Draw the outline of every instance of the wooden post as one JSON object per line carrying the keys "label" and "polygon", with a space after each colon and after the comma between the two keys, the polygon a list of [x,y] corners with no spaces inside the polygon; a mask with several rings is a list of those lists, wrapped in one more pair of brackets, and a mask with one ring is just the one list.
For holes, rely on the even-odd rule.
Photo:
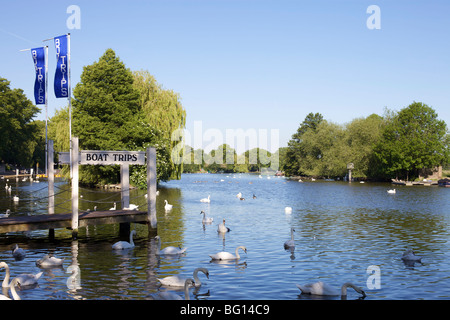
{"label": "wooden post", "polygon": [[[54,153],[53,140],[48,140],[47,153],[47,159],[48,169],[47,173],[48,177],[48,214],[54,214],[54,205],[55,201],[54,196],[54,165],[53,161],[54,157]],[[53,240],[55,235],[54,230],[55,229],[49,229],[49,237],[52,241]]]}
{"label": "wooden post", "polygon": [[148,147],[146,151],[147,159],[147,201],[148,213],[149,231],[154,231],[155,233],[157,228],[156,205],[156,192],[157,184],[156,161],[156,148]]}
{"label": "wooden post", "polygon": [[72,231],[72,238],[76,239],[78,232],[78,205],[79,189],[78,191],[79,183],[78,167],[79,165],[79,142],[78,137],[73,137],[72,140],[72,160],[71,158],[72,164],[72,225],[71,223]]}
{"label": "wooden post", "polygon": [[129,206],[129,200],[130,198],[129,193],[130,195],[129,188],[129,165],[127,164],[123,164],[120,166],[121,180],[121,191],[122,209],[130,207]]}

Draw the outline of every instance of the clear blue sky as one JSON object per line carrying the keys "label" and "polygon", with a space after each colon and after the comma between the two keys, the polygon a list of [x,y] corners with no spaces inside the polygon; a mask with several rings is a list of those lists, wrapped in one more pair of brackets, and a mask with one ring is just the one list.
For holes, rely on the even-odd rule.
{"label": "clear blue sky", "polygon": [[[68,103],[66,99],[54,99],[53,81],[56,64],[55,50],[51,41],[44,44],[41,40],[71,32],[72,82],[73,88],[79,80],[83,67],[97,61],[107,48],[112,48],[130,70],[148,70],[166,88],[180,93],[183,105],[187,112],[187,128],[194,137],[194,121],[202,121],[202,134],[211,129],[226,135],[226,129],[241,129],[246,130],[273,129],[279,132],[279,146],[286,146],[289,139],[309,112],[319,112],[329,121],[341,124],[375,113],[382,115],[385,107],[397,111],[415,101],[424,102],[436,110],[440,118],[450,125],[450,1],[343,0],[295,1],[222,0],[138,1],[85,0],[55,1],[10,1],[0,0],[0,76],[9,79],[13,88],[22,88],[29,99],[33,100],[34,70],[30,53],[18,50],[49,44],[49,116]],[[365,24],[370,15],[366,11],[369,5],[378,5],[381,11],[381,29],[369,30]],[[66,21],[70,15],[65,11],[72,3],[81,9],[81,29],[67,29]],[[190,141],[196,147],[205,147],[211,143],[207,141]],[[45,119],[44,109],[37,119]]]}

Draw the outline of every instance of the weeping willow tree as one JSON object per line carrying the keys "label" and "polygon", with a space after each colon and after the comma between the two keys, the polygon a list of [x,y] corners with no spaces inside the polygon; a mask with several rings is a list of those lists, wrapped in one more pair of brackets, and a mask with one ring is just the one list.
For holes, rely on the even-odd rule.
{"label": "weeping willow tree", "polygon": [[164,89],[148,71],[133,71],[134,80],[133,85],[140,94],[139,104],[144,116],[145,121],[150,125],[155,127],[162,131],[164,138],[171,142],[169,148],[171,156],[170,166],[171,164],[172,179],[180,179],[183,170],[182,165],[182,161],[176,163],[175,159],[183,157],[182,133],[186,123],[186,112],[180,101],[180,95],[171,90]]}

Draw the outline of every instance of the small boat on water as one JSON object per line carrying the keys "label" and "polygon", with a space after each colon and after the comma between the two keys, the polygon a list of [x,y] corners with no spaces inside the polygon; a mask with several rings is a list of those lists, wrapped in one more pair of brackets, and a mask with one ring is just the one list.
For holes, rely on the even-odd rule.
{"label": "small boat on water", "polygon": [[438,186],[443,187],[450,187],[450,180],[449,178],[446,178],[438,180]]}

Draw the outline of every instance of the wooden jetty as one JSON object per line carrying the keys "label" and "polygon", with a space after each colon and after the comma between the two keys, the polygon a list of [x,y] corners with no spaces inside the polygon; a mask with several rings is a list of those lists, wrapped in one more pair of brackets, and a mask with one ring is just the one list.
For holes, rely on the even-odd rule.
{"label": "wooden jetty", "polygon": [[[72,216],[71,212],[66,214],[46,214],[30,216],[8,216],[10,217],[0,219],[0,233],[27,231],[63,228],[72,229]],[[81,212],[78,216],[78,227],[85,227],[90,225],[111,224],[120,223],[120,224],[133,222],[147,224],[148,222],[148,214],[146,211],[126,210],[111,210],[107,211],[101,211]]]}

